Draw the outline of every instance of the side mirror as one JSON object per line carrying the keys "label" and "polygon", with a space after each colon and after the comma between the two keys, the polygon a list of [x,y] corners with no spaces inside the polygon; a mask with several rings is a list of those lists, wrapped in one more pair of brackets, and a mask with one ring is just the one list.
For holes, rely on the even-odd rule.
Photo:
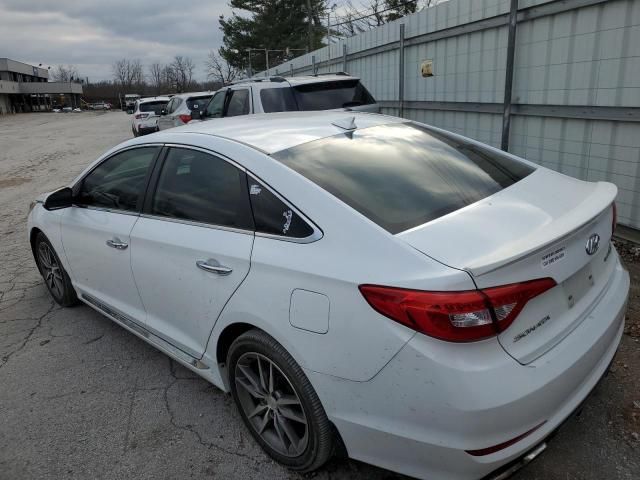
{"label": "side mirror", "polygon": [[163,108],[160,112],[160,115],[163,116],[167,114],[167,110]]}
{"label": "side mirror", "polygon": [[43,207],[47,210],[54,210],[66,208],[71,207],[73,202],[73,190],[69,187],[65,187],[61,189],[54,192],[49,195],[44,202]]}

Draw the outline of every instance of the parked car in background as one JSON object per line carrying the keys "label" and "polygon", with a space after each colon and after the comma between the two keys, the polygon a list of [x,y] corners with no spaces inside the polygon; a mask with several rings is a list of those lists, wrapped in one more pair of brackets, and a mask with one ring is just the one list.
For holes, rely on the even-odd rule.
{"label": "parked car in background", "polygon": [[218,90],[207,106],[198,112],[194,112],[192,116],[197,120],[208,120],[213,118],[228,117],[258,113],[270,113],[286,111],[308,111],[341,109],[348,108],[355,111],[379,112],[379,106],[358,78],[344,73],[322,75],[289,77],[252,78],[235,82],[231,85]]}
{"label": "parked car in background", "polygon": [[581,403],[607,370],[622,337],[630,281],[611,240],[616,223],[615,184],[577,180],[465,137],[405,119],[351,111],[279,113],[202,122],[126,142],[105,153],[65,188],[39,198],[29,211],[28,238],[38,267],[53,298],[65,307],[81,300],[231,395],[248,430],[272,458],[297,471],[319,469],[337,449],[356,459],[419,478],[461,480],[504,477],[545,450],[545,441]]}
{"label": "parked car in background", "polygon": [[137,101],[134,110],[132,121],[132,132],[135,137],[158,131],[158,119],[162,110],[166,107],[170,99],[169,97],[159,96],[155,97],[144,98]]}
{"label": "parked car in background", "polygon": [[92,110],[110,110],[111,108],[111,104],[106,102],[97,102],[93,103],[87,104],[87,109]]}
{"label": "parked car in background", "polygon": [[161,112],[161,116],[158,121],[159,130],[163,130],[183,125],[189,123],[192,119],[192,111],[198,111],[204,109],[214,93],[209,92],[197,92],[178,94],[174,95],[170,100],[166,108]]}
{"label": "parked car in background", "polygon": [[124,99],[124,108],[128,114],[132,114],[134,110],[136,101],[141,98],[141,96],[137,94],[125,94]]}

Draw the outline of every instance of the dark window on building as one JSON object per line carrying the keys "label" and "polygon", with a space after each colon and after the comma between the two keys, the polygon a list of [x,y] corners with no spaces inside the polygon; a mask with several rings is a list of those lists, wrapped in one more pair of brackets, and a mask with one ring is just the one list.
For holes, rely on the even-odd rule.
{"label": "dark window on building", "polygon": [[222,159],[196,150],[171,148],[164,163],[152,204],[152,214],[198,222],[244,229],[252,229],[253,225],[250,207],[246,190],[246,181],[244,172]]}
{"label": "dark window on building", "polygon": [[79,190],[77,203],[81,205],[128,211],[135,211],[142,199],[148,170],[158,152],[161,147],[143,147],[124,151],[113,156],[103,162],[90,172],[83,180]]}
{"label": "dark window on building", "polygon": [[249,189],[249,195],[254,217],[256,231],[274,235],[298,238],[304,238],[309,236],[313,233],[313,229],[289,206],[258,181],[248,175]]}

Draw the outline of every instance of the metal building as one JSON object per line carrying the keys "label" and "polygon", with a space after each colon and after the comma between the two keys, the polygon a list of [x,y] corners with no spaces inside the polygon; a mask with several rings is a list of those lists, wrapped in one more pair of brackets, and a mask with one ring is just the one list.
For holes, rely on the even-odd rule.
{"label": "metal building", "polygon": [[49,70],[6,58],[0,58],[0,114],[50,110],[55,104],[66,104],[72,107],[79,106],[83,90],[81,84],[72,82],[49,82]]}

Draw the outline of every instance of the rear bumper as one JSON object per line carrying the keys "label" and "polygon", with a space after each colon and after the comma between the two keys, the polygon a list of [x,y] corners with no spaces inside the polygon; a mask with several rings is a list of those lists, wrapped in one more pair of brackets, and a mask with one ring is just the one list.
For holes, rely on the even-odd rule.
{"label": "rear bumper", "polygon": [[[495,339],[464,345],[441,342],[422,335],[415,335],[380,373],[368,382],[351,382],[312,372],[307,373],[344,442],[350,457],[419,478],[458,479],[479,479],[516,460],[536,447],[578,407],[604,374],[616,351],[622,335],[629,283],[628,274],[618,262],[608,288],[589,316],[563,342],[527,366],[519,364],[506,354]],[[518,442],[500,451],[484,456],[472,456],[465,452],[497,445],[519,436],[543,422],[542,426]]]}

